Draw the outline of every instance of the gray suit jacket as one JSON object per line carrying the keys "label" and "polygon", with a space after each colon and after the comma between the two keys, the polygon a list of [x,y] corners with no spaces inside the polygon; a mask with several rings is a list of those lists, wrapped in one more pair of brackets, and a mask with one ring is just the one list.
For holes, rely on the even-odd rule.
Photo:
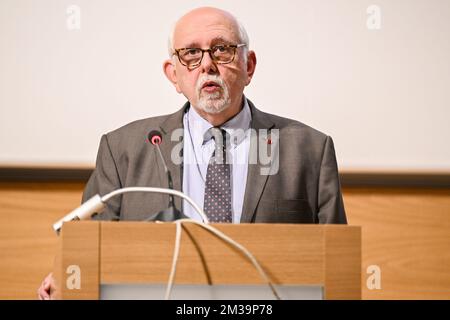
{"label": "gray suit jacket", "polygon": [[[297,121],[265,113],[259,110],[249,101],[252,115],[251,129],[279,129],[279,171],[273,175],[261,175],[260,168],[264,166],[259,163],[249,165],[241,222],[272,223],[347,223],[342,197],[334,148],[331,137]],[[97,157],[96,167],[87,184],[83,196],[83,202],[96,194],[103,195],[118,188],[136,186],[167,187],[167,179],[156,149],[147,140],[148,132],[155,129],[164,134],[161,149],[173,177],[174,189],[181,190],[182,183],[182,166],[171,162],[171,151],[180,141],[171,141],[172,130],[183,128],[183,115],[189,106],[187,102],[182,109],[172,114],[135,121],[107,134],[102,136]],[[166,208],[168,204],[168,195],[141,193],[128,193],[110,200],[105,211],[96,219],[109,220],[142,220],[157,212]],[[181,209],[181,199],[176,199],[177,208]]]}

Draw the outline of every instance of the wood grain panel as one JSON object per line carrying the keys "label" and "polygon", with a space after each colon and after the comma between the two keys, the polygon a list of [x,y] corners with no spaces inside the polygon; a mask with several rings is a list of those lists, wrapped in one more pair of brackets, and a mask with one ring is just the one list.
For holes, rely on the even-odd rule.
{"label": "wood grain panel", "polygon": [[[255,225],[242,223],[237,229],[235,225],[212,225],[249,249],[261,263],[263,268],[274,271],[269,275],[275,284],[324,284],[323,268],[324,260],[323,252],[324,248],[322,229],[318,226],[304,226],[300,229],[294,225],[277,225],[274,233],[274,225],[264,224]],[[143,223],[124,222],[120,223],[102,223],[102,253],[101,281],[107,283],[166,283],[169,276],[175,237],[175,225],[171,223],[161,224],[155,228]],[[185,225],[191,237],[182,236],[182,243],[176,277],[176,282],[182,284],[206,284],[210,282],[214,284],[261,284],[262,280],[255,268],[241,252],[209,232],[195,225]],[[192,238],[196,241],[198,246],[193,245]],[[207,268],[209,278],[204,274]],[[199,258],[202,252],[204,259]],[[292,238],[297,239],[293,244]]]}
{"label": "wood grain panel", "polygon": [[325,231],[325,246],[326,250],[325,255],[325,298],[334,300],[339,299],[361,299],[361,228],[347,228],[340,226],[329,226]]}
{"label": "wood grain panel", "polygon": [[[450,299],[450,189],[378,188],[344,188],[344,198],[349,224],[362,226],[362,289],[362,299],[412,299],[421,298]],[[0,184],[0,299],[35,299],[36,289],[46,274],[52,270],[58,239],[51,228],[52,223],[71,210],[79,204],[84,183],[4,183]],[[369,290],[365,284],[367,279],[366,268],[370,265],[379,265],[382,271],[381,290]]]}
{"label": "wood grain panel", "polygon": [[[57,292],[56,298],[68,300],[72,299],[91,300],[98,300],[100,295],[99,280],[100,282],[100,224],[92,221],[79,221],[72,223],[64,223],[62,227],[61,234],[59,240],[59,248],[55,265],[54,272],[56,276]],[[78,287],[74,284],[78,282]],[[76,271],[73,267],[77,267]],[[71,284],[70,287],[67,283]]]}
{"label": "wood grain panel", "polygon": [[[427,298],[442,299],[450,299],[450,190],[410,189],[346,189],[344,196],[350,224],[363,226],[362,242],[363,262],[363,298],[368,299],[423,299]],[[381,289],[369,289],[366,284],[368,276],[366,270],[369,265],[378,265],[381,270]]]}
{"label": "wood grain panel", "polygon": [[57,237],[52,228],[52,224],[79,204],[81,200],[81,191],[84,184],[76,183],[16,183],[12,184],[0,182],[0,299],[35,299],[37,289],[43,279],[52,269],[57,246]]}

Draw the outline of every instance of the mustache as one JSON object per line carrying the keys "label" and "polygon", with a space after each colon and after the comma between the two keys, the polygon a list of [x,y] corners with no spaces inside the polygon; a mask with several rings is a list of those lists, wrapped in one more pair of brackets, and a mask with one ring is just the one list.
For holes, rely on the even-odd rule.
{"label": "mustache", "polygon": [[204,75],[206,76],[202,76],[197,80],[196,89],[197,93],[200,94],[202,89],[207,82],[213,82],[219,86],[222,90],[224,90],[225,84],[222,78],[217,75]]}

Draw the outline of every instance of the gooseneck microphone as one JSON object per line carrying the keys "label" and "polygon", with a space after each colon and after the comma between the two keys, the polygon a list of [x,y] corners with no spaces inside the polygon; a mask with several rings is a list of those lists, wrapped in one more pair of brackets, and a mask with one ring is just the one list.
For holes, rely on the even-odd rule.
{"label": "gooseneck microphone", "polygon": [[[169,189],[173,189],[173,182],[172,178],[171,173],[166,164],[165,160],[163,156],[160,147],[161,142],[162,144],[162,136],[160,132],[156,130],[153,130],[149,132],[148,137],[149,142],[156,147],[158,153],[163,165],[165,173],[167,174],[168,184]],[[174,198],[173,195],[170,195],[169,200],[169,207],[174,206],[175,206],[174,202]]]}
{"label": "gooseneck microphone", "polygon": [[[174,195],[170,193],[169,197],[169,201],[168,208],[159,212],[155,215],[147,219],[149,220],[166,221],[171,221],[188,218],[177,209],[175,204]],[[162,134],[157,130],[153,130],[149,132],[148,137],[149,142],[156,147],[160,158],[164,168],[164,170],[167,175],[168,182],[168,186],[170,190],[174,190],[173,187],[173,182],[172,178],[171,173],[166,164],[165,160],[161,151],[160,146],[162,142]]]}

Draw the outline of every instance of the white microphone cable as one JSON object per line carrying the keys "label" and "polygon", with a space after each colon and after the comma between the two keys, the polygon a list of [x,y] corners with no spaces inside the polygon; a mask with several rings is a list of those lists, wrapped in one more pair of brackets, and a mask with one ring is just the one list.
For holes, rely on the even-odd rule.
{"label": "white microphone cable", "polygon": [[209,223],[208,219],[201,208],[189,197],[182,192],[170,189],[149,187],[127,187],[113,191],[101,197],[99,194],[95,195],[80,206],[53,224],[53,228],[58,235],[64,221],[65,222],[76,220],[85,220],[90,219],[92,215],[104,209],[107,201],[116,196],[122,194],[132,192],[147,192],[169,194],[183,198],[197,211],[205,224]]}
{"label": "white microphone cable", "polygon": [[180,197],[184,199],[198,212],[202,219],[205,224],[209,224],[209,220],[201,208],[189,197],[183,193],[175,190],[162,188],[146,187],[127,187],[113,191],[106,195],[101,198],[102,202],[106,203],[110,199],[115,196],[125,193],[132,192],[149,192],[156,193],[171,194]]}
{"label": "white microphone cable", "polygon": [[171,270],[165,296],[165,300],[169,300],[173,285],[173,281],[176,273],[176,269],[178,261],[180,248],[181,238],[181,229],[183,223],[190,223],[198,225],[203,228],[209,231],[222,240],[230,244],[242,252],[251,262],[257,270],[261,277],[270,288],[276,300],[281,300],[280,296],[270,279],[257,260],[248,249],[247,249],[242,245],[232,239],[217,229],[208,224],[203,223],[190,219],[180,219],[173,222],[176,223],[176,240],[174,250]]}

